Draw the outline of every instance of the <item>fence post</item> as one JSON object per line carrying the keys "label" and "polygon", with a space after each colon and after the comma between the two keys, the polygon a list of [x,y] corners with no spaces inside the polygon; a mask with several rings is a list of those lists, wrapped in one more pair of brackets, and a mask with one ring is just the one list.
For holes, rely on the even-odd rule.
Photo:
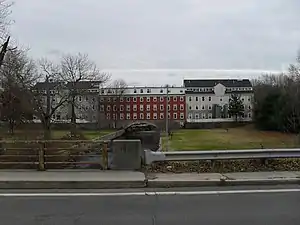
{"label": "fence post", "polygon": [[42,147],[39,149],[39,155],[38,153],[39,163],[38,170],[41,171],[45,171],[45,153],[46,143],[43,143]]}
{"label": "fence post", "polygon": [[106,170],[108,169],[108,143],[106,142],[104,142],[103,147],[102,153],[102,157],[103,169]]}

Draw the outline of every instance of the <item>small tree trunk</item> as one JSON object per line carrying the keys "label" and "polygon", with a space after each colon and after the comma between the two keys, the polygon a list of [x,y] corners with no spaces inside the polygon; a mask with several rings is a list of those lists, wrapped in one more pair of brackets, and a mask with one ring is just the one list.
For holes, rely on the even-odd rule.
{"label": "small tree trunk", "polygon": [[76,120],[75,105],[75,96],[72,96],[71,109],[71,136],[75,136],[76,134]]}
{"label": "small tree trunk", "polygon": [[50,140],[51,138],[51,129],[50,118],[45,118],[44,125],[43,123],[44,129],[44,140]]}

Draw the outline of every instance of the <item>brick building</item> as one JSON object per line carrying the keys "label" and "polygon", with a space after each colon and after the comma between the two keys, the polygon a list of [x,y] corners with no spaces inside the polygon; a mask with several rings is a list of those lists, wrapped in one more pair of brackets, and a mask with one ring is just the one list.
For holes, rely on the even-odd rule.
{"label": "brick building", "polygon": [[171,126],[178,126],[185,121],[185,95],[183,87],[129,87],[121,89],[106,88],[101,90],[100,95],[100,124],[104,127],[120,127],[128,124],[134,121],[141,121],[146,120],[154,123],[160,126],[164,126],[167,114]]}

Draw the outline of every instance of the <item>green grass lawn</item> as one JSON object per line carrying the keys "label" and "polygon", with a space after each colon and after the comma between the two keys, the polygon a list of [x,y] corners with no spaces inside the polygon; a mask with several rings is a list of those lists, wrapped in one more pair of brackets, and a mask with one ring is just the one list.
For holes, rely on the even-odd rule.
{"label": "green grass lawn", "polygon": [[[294,135],[277,132],[263,131],[259,131],[253,128],[249,127],[242,127],[240,128],[231,128],[227,130],[225,129],[196,129],[190,130],[186,129],[182,129],[174,132],[172,139],[173,140],[169,140],[169,150],[205,150],[248,149],[254,149],[261,148],[261,144],[266,148],[280,148],[299,147],[299,139]],[[166,138],[164,138],[163,143],[164,150],[166,143]]]}
{"label": "green grass lawn", "polygon": [[[7,131],[3,131],[1,132],[1,136],[6,139],[35,139],[43,136],[43,131],[41,130],[16,130],[14,133],[14,135],[9,134]],[[110,130],[103,130],[97,131],[81,130],[83,131],[79,131],[88,139],[93,139],[107,134],[114,131]],[[51,133],[52,139],[59,139],[67,135],[70,131],[68,130],[52,130]]]}

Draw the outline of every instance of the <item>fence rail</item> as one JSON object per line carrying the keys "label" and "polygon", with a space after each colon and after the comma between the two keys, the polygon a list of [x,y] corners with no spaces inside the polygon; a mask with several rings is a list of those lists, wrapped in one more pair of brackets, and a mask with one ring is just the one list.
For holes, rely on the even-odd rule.
{"label": "fence rail", "polygon": [[[64,166],[77,165],[99,165],[100,168],[107,169],[108,157],[108,145],[109,141],[99,140],[4,140],[6,141],[0,140],[0,166],[5,167],[11,166],[10,168],[16,168],[12,166],[17,166],[19,168],[27,165],[35,168],[39,170],[46,170],[48,165]],[[86,157],[96,157],[97,161],[86,160]]]}
{"label": "fence rail", "polygon": [[250,159],[259,159],[282,158],[300,158],[300,149],[296,148],[291,149],[258,149],[236,150],[229,150],[207,151],[183,151],[161,152],[153,152],[145,149],[145,161],[147,165],[149,165],[154,162],[165,161],[188,161],[211,160],[227,160]]}

